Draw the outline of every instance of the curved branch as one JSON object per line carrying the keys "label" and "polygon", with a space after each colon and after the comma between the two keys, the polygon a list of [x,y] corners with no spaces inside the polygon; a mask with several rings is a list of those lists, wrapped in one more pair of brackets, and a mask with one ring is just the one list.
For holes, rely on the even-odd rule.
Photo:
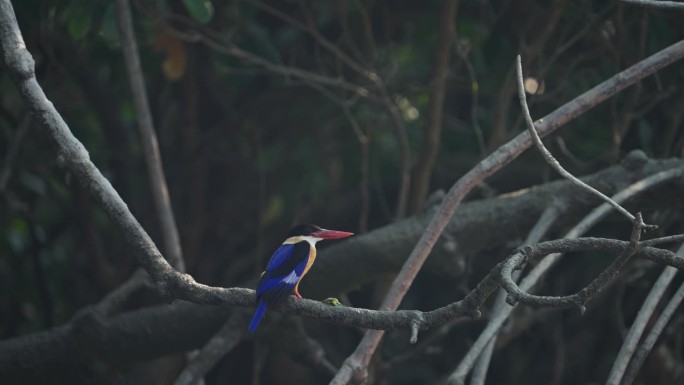
{"label": "curved branch", "polygon": [[521,57],[519,54],[516,58],[516,74],[518,89],[518,94],[521,107],[523,114],[524,120],[533,142],[547,163],[562,176],[581,188],[599,197],[608,203],[625,216],[631,221],[635,222],[635,217],[620,205],[601,192],[583,182],[564,169],[560,164],[545,147],[536,131],[535,125],[531,117],[527,104],[522,71]]}
{"label": "curved branch", "polygon": [[[625,262],[634,255],[641,256],[656,262],[663,263],[684,270],[684,258],[671,251],[649,247],[641,248],[634,236],[630,242],[597,238],[588,238],[566,239],[546,242],[530,246],[525,246],[502,263],[501,274],[501,285],[509,294],[507,301],[512,305],[519,302],[534,307],[549,307],[564,308],[576,306],[584,312],[584,304],[616,277]],[[575,294],[561,297],[544,296],[532,295],[522,290],[510,277],[514,269],[521,268],[529,259],[556,253],[565,253],[574,251],[602,251],[620,254],[612,264],[587,286]]]}

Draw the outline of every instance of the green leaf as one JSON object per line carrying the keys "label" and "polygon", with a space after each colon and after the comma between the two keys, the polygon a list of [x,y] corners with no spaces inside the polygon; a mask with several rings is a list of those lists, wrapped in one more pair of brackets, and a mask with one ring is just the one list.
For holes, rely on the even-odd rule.
{"label": "green leaf", "polygon": [[183,0],[184,5],[191,16],[200,23],[205,24],[209,22],[212,18],[214,13],[214,9],[212,3],[208,0]]}
{"label": "green leaf", "polygon": [[334,306],[345,306],[336,298],[330,297],[325,299],[321,302]]}

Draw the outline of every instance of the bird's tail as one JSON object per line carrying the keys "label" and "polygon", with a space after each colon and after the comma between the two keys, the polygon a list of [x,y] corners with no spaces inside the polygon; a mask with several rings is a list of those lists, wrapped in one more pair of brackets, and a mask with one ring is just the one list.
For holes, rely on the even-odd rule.
{"label": "bird's tail", "polygon": [[265,301],[260,301],[256,311],[249,325],[248,329],[250,333],[254,333],[255,331],[259,325],[267,309],[267,305]]}

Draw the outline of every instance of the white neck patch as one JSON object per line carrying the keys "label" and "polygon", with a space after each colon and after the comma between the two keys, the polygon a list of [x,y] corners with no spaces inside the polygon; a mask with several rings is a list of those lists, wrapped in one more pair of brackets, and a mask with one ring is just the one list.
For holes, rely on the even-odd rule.
{"label": "white neck patch", "polygon": [[322,240],[324,238],[319,238],[311,236],[294,236],[286,239],[283,243],[284,244],[293,244],[304,241],[308,242],[310,245],[314,246],[317,242]]}

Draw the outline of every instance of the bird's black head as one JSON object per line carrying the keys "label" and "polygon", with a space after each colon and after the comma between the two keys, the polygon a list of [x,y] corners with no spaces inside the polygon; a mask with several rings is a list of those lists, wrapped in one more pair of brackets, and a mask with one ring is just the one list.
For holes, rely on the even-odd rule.
{"label": "bird's black head", "polygon": [[291,229],[287,237],[302,236],[309,236],[313,234],[322,230],[320,227],[312,224],[299,224]]}

